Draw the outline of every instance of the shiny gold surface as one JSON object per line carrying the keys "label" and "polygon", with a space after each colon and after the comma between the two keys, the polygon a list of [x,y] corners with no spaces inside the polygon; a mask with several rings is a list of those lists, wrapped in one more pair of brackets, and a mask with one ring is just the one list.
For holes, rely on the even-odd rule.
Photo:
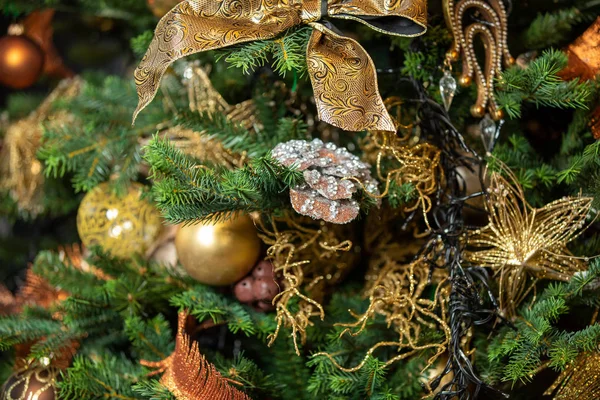
{"label": "shiny gold surface", "polygon": [[88,247],[95,245],[99,245],[113,256],[127,258],[137,254],[143,254],[159,235],[162,224],[162,220],[158,211],[151,203],[140,199],[142,185],[138,183],[132,183],[129,187],[126,195],[119,197],[111,192],[108,183],[102,183],[86,194],[80,205],[77,217],[77,227],[79,235],[84,245]]}
{"label": "shiny gold surface", "polygon": [[260,252],[261,242],[257,235],[256,229],[251,219],[247,215],[241,214],[223,222],[199,224],[181,227],[175,239],[175,244],[180,261],[190,276],[202,283],[212,285],[227,285],[235,283],[242,278],[253,268],[257,261]]}
{"label": "shiny gold surface", "polygon": [[313,85],[318,112],[321,119],[333,125],[349,131],[376,130],[395,131],[393,122],[384,106],[377,87],[376,72],[371,58],[356,41],[337,34],[317,21],[321,19],[323,8],[329,17],[354,20],[382,33],[400,36],[418,36],[426,31],[426,0],[398,0],[388,1],[376,0],[330,1],[322,8],[321,0],[309,0],[289,2],[285,0],[187,0],[177,5],[163,17],[157,26],[154,38],[148,50],[134,74],[138,88],[139,104],[133,118],[154,98],[163,75],[171,63],[178,59],[198,52],[221,48],[250,41],[274,38],[288,29],[301,24],[309,24],[315,29],[307,47],[308,69]]}

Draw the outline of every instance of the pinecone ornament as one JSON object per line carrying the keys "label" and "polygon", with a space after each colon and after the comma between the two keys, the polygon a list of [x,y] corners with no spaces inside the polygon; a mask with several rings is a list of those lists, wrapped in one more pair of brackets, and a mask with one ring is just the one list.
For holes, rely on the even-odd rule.
{"label": "pinecone ornament", "polygon": [[290,190],[290,197],[292,206],[298,213],[329,222],[339,224],[344,224],[356,219],[360,210],[358,202],[352,199],[353,194],[359,189],[360,185],[356,180],[347,178],[356,178],[371,195],[379,195],[377,181],[371,177],[370,166],[351,153],[346,148],[338,147],[332,143],[324,143],[318,138],[311,141],[293,140],[279,144],[272,150],[272,156],[285,166],[294,166],[303,172],[305,183]]}

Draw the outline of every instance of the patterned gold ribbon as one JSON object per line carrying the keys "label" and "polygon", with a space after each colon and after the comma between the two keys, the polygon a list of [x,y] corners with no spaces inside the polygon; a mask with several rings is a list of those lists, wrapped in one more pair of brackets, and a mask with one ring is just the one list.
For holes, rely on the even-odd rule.
{"label": "patterned gold ribbon", "polygon": [[323,16],[354,20],[382,33],[399,36],[418,36],[426,31],[426,0],[328,0],[281,0],[187,0],[178,4],[160,20],[149,48],[135,72],[139,101],[134,117],[154,98],[163,75],[171,63],[178,59],[198,52],[221,48],[250,41],[270,39],[297,25],[308,24],[314,28],[307,49],[307,63],[320,119],[340,128],[351,131],[372,130],[395,131],[395,126],[384,105],[377,86],[377,77],[372,59],[358,42],[335,32],[325,24],[317,23]]}

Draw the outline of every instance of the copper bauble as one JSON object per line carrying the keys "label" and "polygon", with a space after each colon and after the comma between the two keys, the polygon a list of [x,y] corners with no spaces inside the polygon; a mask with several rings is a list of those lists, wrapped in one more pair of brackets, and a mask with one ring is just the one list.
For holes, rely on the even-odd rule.
{"label": "copper bauble", "polygon": [[175,241],[179,260],[190,276],[202,283],[212,285],[228,285],[236,282],[248,274],[257,261],[260,251],[261,243],[254,225],[250,217],[244,214],[238,214],[230,219],[215,223],[201,223],[182,227],[177,234]]}
{"label": "copper bauble", "polygon": [[54,368],[38,367],[28,367],[20,370],[11,375],[2,387],[0,394],[0,399],[5,400],[54,400],[56,397],[56,382],[59,374],[59,370]]}
{"label": "copper bauble", "polygon": [[183,0],[147,0],[148,7],[156,17],[161,18],[176,5]]}
{"label": "copper bauble", "polygon": [[99,245],[113,256],[127,258],[137,254],[143,254],[153,243],[159,235],[162,225],[160,214],[156,208],[149,202],[140,198],[143,186],[137,182],[130,185],[126,194],[122,196],[118,196],[111,191],[108,183],[102,183],[86,194],[79,207],[77,218],[77,229],[83,244],[87,247]]}
{"label": "copper bauble", "polygon": [[42,73],[44,61],[44,55],[41,49],[31,40],[23,36],[5,36],[0,39],[0,84],[16,89],[21,89],[26,88],[34,84]]}

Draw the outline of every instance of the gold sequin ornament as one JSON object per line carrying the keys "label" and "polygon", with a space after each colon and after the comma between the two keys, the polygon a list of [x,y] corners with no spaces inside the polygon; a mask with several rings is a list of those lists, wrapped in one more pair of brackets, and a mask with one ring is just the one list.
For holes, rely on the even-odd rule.
{"label": "gold sequin ornament", "polygon": [[78,232],[83,244],[87,247],[99,245],[112,255],[118,257],[127,258],[137,254],[143,254],[153,243],[160,233],[162,223],[159,211],[149,202],[140,198],[143,186],[138,183],[132,183],[124,196],[120,197],[111,191],[108,183],[102,183],[88,193],[83,199],[78,210],[77,221]]}
{"label": "gold sequin ornament", "polygon": [[600,353],[593,351],[592,352],[582,353],[562,372],[554,383],[544,394],[548,396],[555,392],[554,400],[596,400],[600,398]]}
{"label": "gold sequin ornament", "polygon": [[180,262],[191,277],[204,284],[219,286],[233,284],[247,275],[257,262],[260,253],[261,243],[252,219],[248,215],[238,214],[225,221],[201,223],[181,227],[175,238],[175,245]]}
{"label": "gold sequin ornament", "polygon": [[29,366],[21,369],[11,375],[2,387],[0,394],[1,400],[54,400],[57,396],[57,391],[56,384],[59,373],[58,369],[50,367],[36,366]]}

